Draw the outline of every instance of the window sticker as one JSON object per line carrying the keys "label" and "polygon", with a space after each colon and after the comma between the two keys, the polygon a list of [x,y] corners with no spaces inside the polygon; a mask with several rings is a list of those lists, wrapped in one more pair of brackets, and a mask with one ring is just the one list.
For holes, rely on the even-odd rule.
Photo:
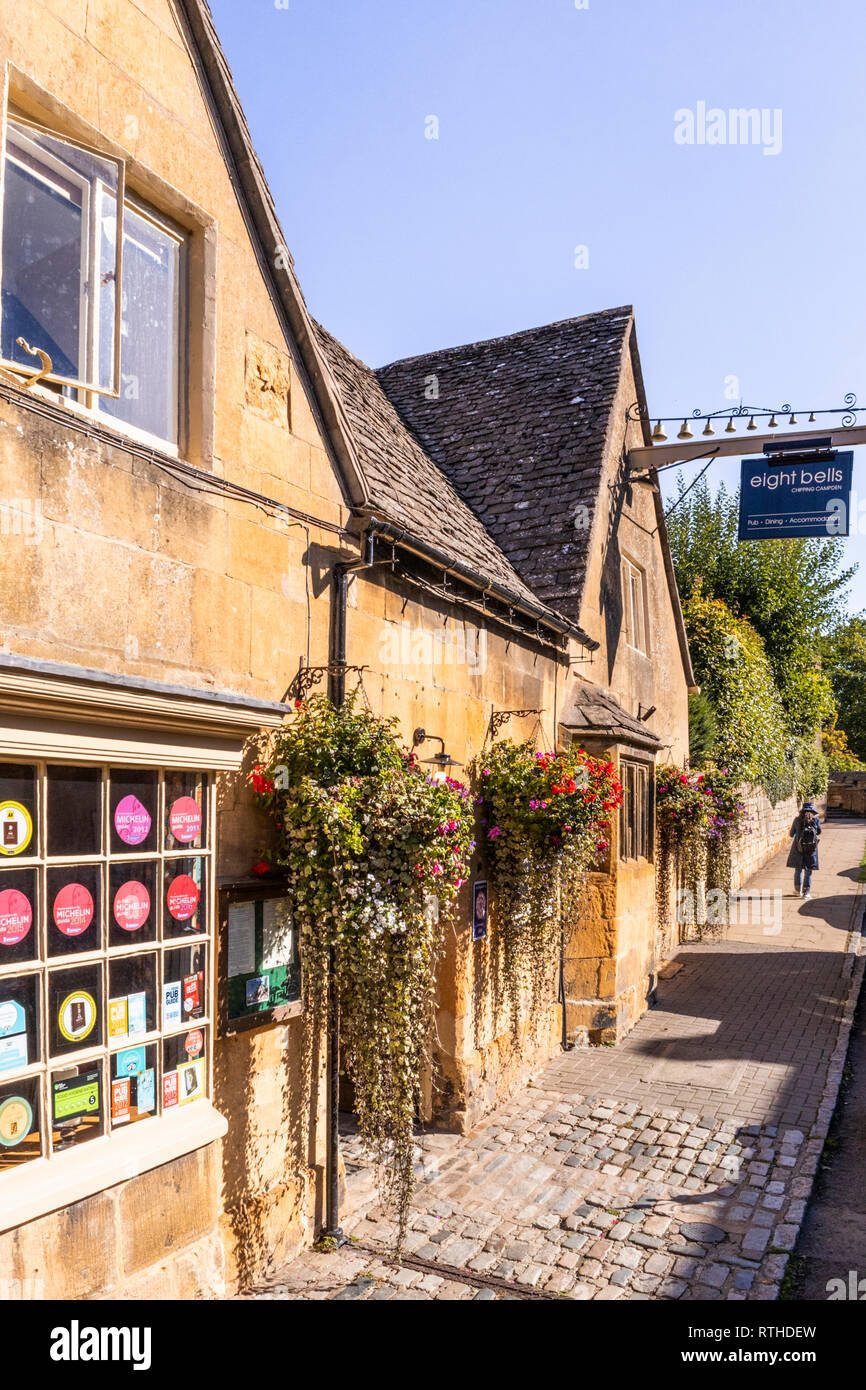
{"label": "window sticker", "polygon": [[136,1105],[139,1115],[151,1112],[155,1109],[155,1070],[151,1068],[138,1072],[136,1079]]}
{"label": "window sticker", "polygon": [[79,883],[71,883],[62,888],[54,900],[53,911],[54,922],[60,932],[68,937],[77,937],[90,926],[94,915],[94,901],[88,889]]}
{"label": "window sticker", "polygon": [[96,1003],[92,995],[84,990],[77,990],[67,996],[62,1003],[58,1015],[58,1023],[61,1034],[69,1041],[74,1042],[83,1041],[93,1030],[97,1015]]}
{"label": "window sticker", "polygon": [[191,1059],[197,1055],[203,1050],[204,1040],[202,1031],[197,1028],[188,1033],[184,1041],[184,1050]]}
{"label": "window sticker", "polygon": [[204,1012],[203,1001],[203,971],[184,978],[183,983],[183,1013],[189,1019],[197,1019],[203,1016]]}
{"label": "window sticker", "polygon": [[111,1117],[113,1125],[117,1125],[130,1121],[130,1095],[131,1085],[130,1078],[126,1077],[121,1079],[112,1081],[111,1086]]}
{"label": "window sticker", "polygon": [[110,999],[108,1005],[108,1030],[109,1038],[124,1037],[128,1036],[128,998]]}
{"label": "window sticker", "polygon": [[152,821],[150,813],[140,800],[135,795],[126,795],[117,805],[114,815],[114,827],[119,838],[127,845],[136,846],[144,842],[149,834]]}
{"label": "window sticker", "polygon": [[181,997],[182,981],[176,981],[163,984],[163,1026],[167,1027],[181,1023],[182,1019]]}
{"label": "window sticker", "polygon": [[30,813],[22,803],[10,800],[0,802],[0,855],[13,856],[23,853],[31,841],[33,833],[33,822]]}
{"label": "window sticker", "polygon": [[68,1120],[99,1112],[100,1105],[99,1092],[99,1072],[97,1068],[67,1080],[61,1080],[52,1082],[53,1100],[54,1121]]}
{"label": "window sticker", "polygon": [[177,921],[186,921],[194,915],[199,902],[200,894],[198,886],[189,875],[179,875],[169,885],[167,897],[167,903],[170,914]]}
{"label": "window sticker", "polygon": [[144,1046],[139,1046],[118,1052],[115,1059],[117,1077],[121,1078],[125,1076],[129,1077],[134,1076],[146,1069],[146,1050]]}
{"label": "window sticker", "polygon": [[177,1068],[178,1088],[179,1095],[178,1104],[183,1105],[201,1098],[204,1094],[204,1058],[179,1064]]}
{"label": "window sticker", "polygon": [[31,903],[24,893],[14,889],[0,890],[0,945],[15,945],[25,939],[31,928],[33,915]]}
{"label": "window sticker", "polygon": [[169,816],[169,824],[171,832],[177,841],[184,844],[191,844],[200,837],[202,826],[202,810],[198,803],[192,798],[188,796],[182,796],[173,802]]}
{"label": "window sticker", "polygon": [[147,999],[146,991],[128,995],[127,1004],[127,1027],[129,1036],[134,1036],[148,1032],[146,1017],[147,1010],[146,1003]]}
{"label": "window sticker", "polygon": [[21,1143],[30,1132],[33,1124],[33,1110],[29,1102],[22,1096],[9,1096],[0,1103],[0,1144],[7,1148],[14,1147]]}
{"label": "window sticker", "polygon": [[28,1044],[25,1012],[21,1005],[15,1000],[0,1001],[0,1072],[22,1069],[28,1065]]}
{"label": "window sticker", "polygon": [[150,912],[151,902],[149,893],[145,885],[135,880],[129,880],[120,887],[115,895],[113,902],[114,919],[119,927],[128,932],[137,931],[146,922]]}
{"label": "window sticker", "polygon": [[163,1079],[163,1110],[167,1109],[178,1105],[178,1073],[176,1070],[164,1074]]}

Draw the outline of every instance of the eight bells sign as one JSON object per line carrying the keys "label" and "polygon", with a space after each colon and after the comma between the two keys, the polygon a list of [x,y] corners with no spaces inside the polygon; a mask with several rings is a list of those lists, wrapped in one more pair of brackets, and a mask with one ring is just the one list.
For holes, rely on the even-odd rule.
{"label": "eight bells sign", "polygon": [[839,536],[849,535],[849,511],[854,453],[829,450],[805,452],[801,443],[798,451],[781,457],[776,453],[762,460],[742,460],[738,540]]}

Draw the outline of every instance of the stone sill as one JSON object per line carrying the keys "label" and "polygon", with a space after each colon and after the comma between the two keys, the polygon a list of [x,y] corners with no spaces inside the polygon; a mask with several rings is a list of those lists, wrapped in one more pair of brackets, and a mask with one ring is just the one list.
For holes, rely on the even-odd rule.
{"label": "stone sill", "polygon": [[79,1149],[47,1159],[36,1159],[21,1165],[17,1170],[0,1175],[0,1232],[10,1230],[119,1184],[224,1137],[228,1127],[228,1121],[208,1103],[202,1101],[181,1108],[174,1114],[137,1122],[124,1131],[83,1143]]}

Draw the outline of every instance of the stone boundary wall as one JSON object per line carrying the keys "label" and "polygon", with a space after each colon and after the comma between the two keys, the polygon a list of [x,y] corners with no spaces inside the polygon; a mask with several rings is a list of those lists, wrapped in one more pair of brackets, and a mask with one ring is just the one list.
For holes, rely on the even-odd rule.
{"label": "stone boundary wall", "polygon": [[866,772],[852,771],[838,771],[830,775],[827,800],[828,812],[835,812],[850,815],[866,815]]}
{"label": "stone boundary wall", "polygon": [[[800,808],[796,795],[773,806],[762,788],[754,785],[741,787],[741,796],[746,805],[749,818],[744,831],[739,834],[732,848],[733,890],[739,889],[779,851],[790,843],[790,828]],[[820,799],[815,802],[824,817],[824,808]]]}

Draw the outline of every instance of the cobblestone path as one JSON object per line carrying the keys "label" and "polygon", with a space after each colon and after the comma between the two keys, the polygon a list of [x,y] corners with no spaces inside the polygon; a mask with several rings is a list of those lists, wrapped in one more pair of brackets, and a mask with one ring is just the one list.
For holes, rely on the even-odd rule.
{"label": "cobblestone path", "polygon": [[783,890],[781,922],[745,922],[729,927],[726,938],[680,947],[654,1007],[618,1048],[575,1050],[552,1061],[538,1079],[464,1137],[432,1134],[421,1139],[420,1177],[403,1261],[397,1268],[383,1256],[394,1229],[370,1196],[343,1222],[351,1243],[330,1256],[308,1251],[247,1296],[290,1299],[498,1299],[502,1298],[775,1300],[802,1222],[838,1090],[853,1011],[863,972],[859,870],[866,834],[862,821],[832,821],[822,835],[821,867],[810,903],[792,897],[791,875],[782,852],[743,891]]}

